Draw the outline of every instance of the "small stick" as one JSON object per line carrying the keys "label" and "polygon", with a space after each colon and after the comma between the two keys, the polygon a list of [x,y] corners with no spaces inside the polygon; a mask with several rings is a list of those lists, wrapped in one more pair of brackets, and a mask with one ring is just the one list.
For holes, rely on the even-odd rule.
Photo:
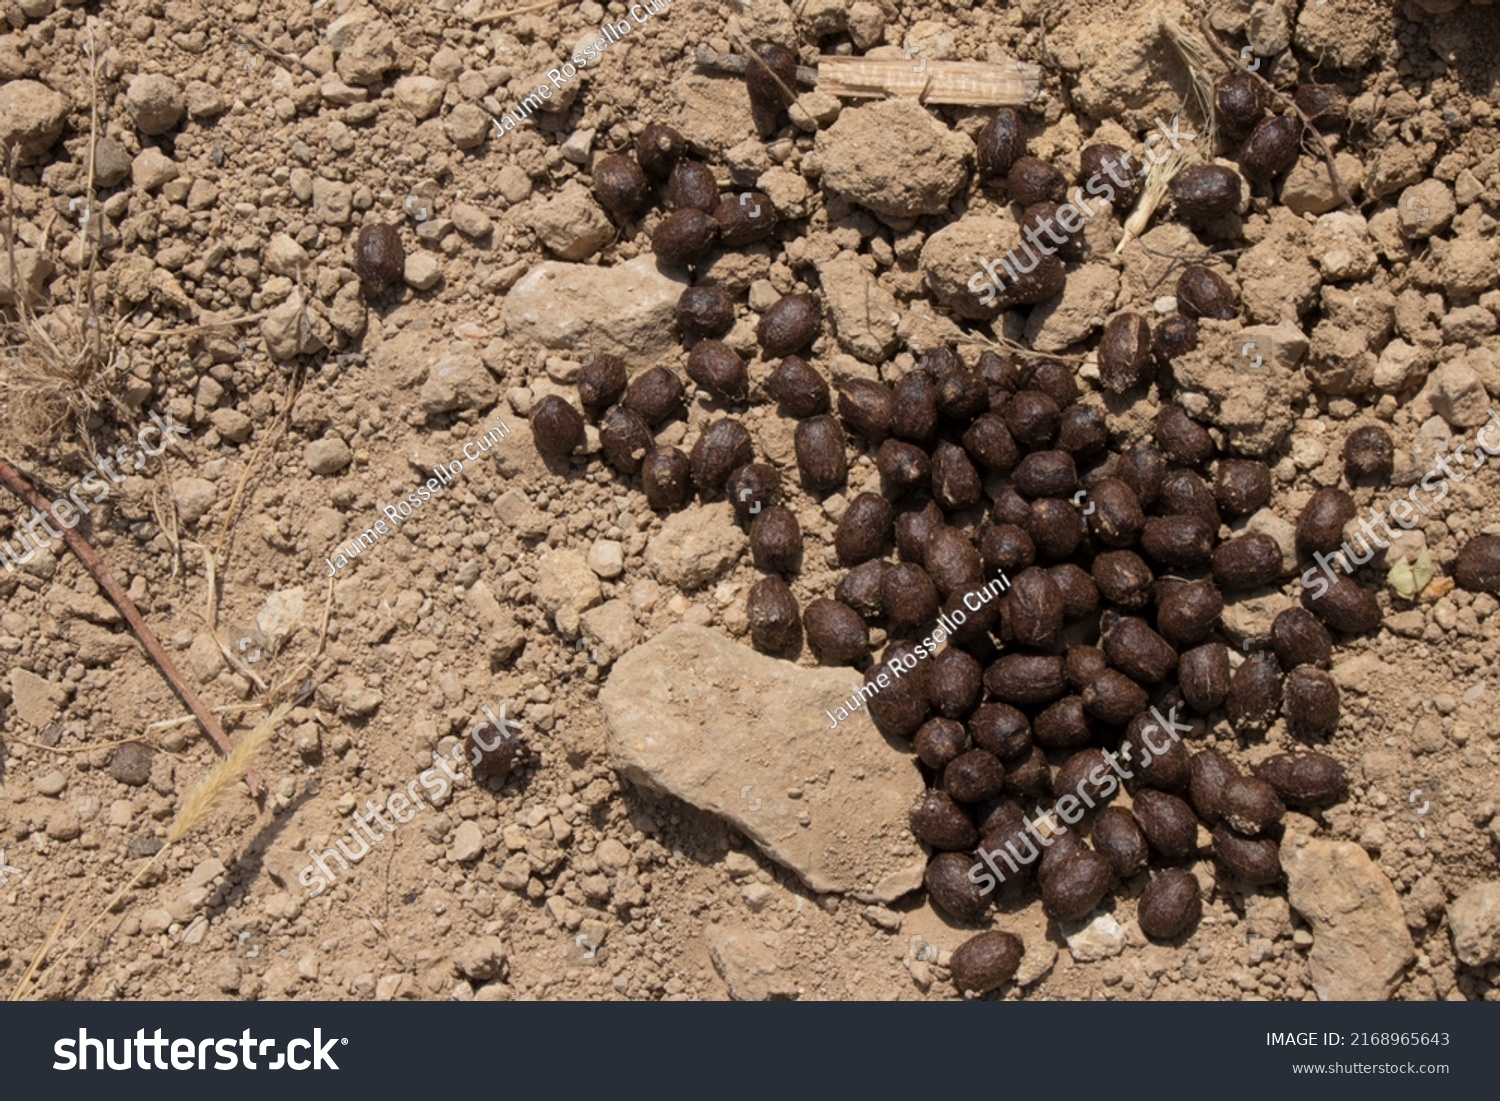
{"label": "small stick", "polygon": [[[184,679],[129,597],[109,573],[103,562],[87,541],[72,528],[63,528],[63,539],[124,616],[141,643],[183,702],[198,720],[203,729],[226,756],[232,752],[233,747],[214,716]],[[43,513],[50,505],[27,479],[4,459],[0,459],[0,480],[27,504]],[[245,777],[252,796],[258,798],[263,791],[258,776],[247,770]]]}
{"label": "small stick", "polygon": [[[729,75],[744,75],[750,63],[746,55],[722,53],[701,47],[696,51],[695,63],[698,68]],[[796,83],[809,87],[815,87],[818,80],[818,70],[798,64],[796,68]]]}
{"label": "small stick", "polygon": [[1330,179],[1341,201],[1340,206],[1354,206],[1353,200],[1344,184],[1325,140],[1306,114],[1293,99],[1286,97],[1257,72],[1245,68],[1209,29],[1206,14],[1199,20],[1206,39],[1232,69],[1239,69],[1247,72],[1269,92],[1273,103],[1284,103],[1290,105],[1303,124],[1305,134],[1311,134],[1316,149],[1320,154]]}

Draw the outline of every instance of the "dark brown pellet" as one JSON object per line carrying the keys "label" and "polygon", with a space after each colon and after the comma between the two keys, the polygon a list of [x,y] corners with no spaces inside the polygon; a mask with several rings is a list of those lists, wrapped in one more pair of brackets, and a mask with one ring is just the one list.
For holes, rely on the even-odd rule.
{"label": "dark brown pellet", "polygon": [[1213,829],[1214,854],[1230,873],[1250,886],[1266,886],[1277,882],[1282,876],[1278,842],[1270,838],[1258,839],[1245,838],[1237,834],[1225,824],[1221,823]]}
{"label": "dark brown pellet", "polygon": [[1049,574],[1044,570],[1034,567],[1021,571],[1013,580],[1011,588],[1005,597],[1002,610],[1009,635],[1017,644],[1042,649],[1050,649],[1063,625],[1063,611],[1061,594]]}
{"label": "dark brown pellet", "polygon": [[1289,116],[1274,116],[1262,120],[1252,130],[1238,158],[1240,166],[1247,178],[1259,182],[1268,182],[1295,165],[1300,149],[1301,123],[1299,119]]}
{"label": "dark brown pellet", "polygon": [[739,519],[744,522],[749,522],[767,506],[779,503],[781,496],[781,477],[776,468],[764,463],[749,463],[734,470],[726,483],[726,493]]}
{"label": "dark brown pellet", "polygon": [[1284,572],[1281,548],[1274,538],[1264,533],[1247,533],[1225,541],[1212,554],[1212,568],[1215,580],[1225,592],[1249,590],[1272,584]]}
{"label": "dark brown pellet", "polygon": [[1488,535],[1474,535],[1461,549],[1456,559],[1454,575],[1456,584],[1467,591],[1493,593],[1500,592],[1500,537]]}
{"label": "dark brown pellet", "polygon": [[940,506],[949,511],[960,511],[974,506],[983,499],[983,488],[980,476],[967,454],[961,447],[947,441],[940,441],[932,453],[929,470],[931,491]]}
{"label": "dark brown pellet", "polygon": [[1388,430],[1378,425],[1368,425],[1355,430],[1347,437],[1343,452],[1346,474],[1351,479],[1363,478],[1388,479],[1394,468],[1394,445]]}
{"label": "dark brown pellet", "polygon": [[1348,793],[1348,774],[1335,759],[1323,753],[1309,752],[1298,754],[1276,754],[1253,768],[1255,775],[1270,784],[1283,801],[1290,805],[1308,809],[1324,807],[1339,801]]}
{"label": "dark brown pellet", "polygon": [[1088,489],[1087,503],[1094,507],[1087,517],[1090,529],[1099,541],[1109,547],[1129,547],[1137,541],[1145,525],[1145,516],[1138,496],[1130,484],[1120,478],[1104,478]]}
{"label": "dark brown pellet", "polygon": [[799,523],[790,509],[780,505],[772,505],[762,510],[751,523],[749,540],[754,562],[758,568],[769,571],[795,573],[800,567],[803,551],[803,539]]}
{"label": "dark brown pellet", "polygon": [[[866,685],[875,684],[880,691],[868,695],[867,707],[871,718],[882,732],[892,736],[911,737],[930,716],[926,690],[928,667],[915,653],[912,643],[898,640],[887,647],[879,662],[867,674]],[[878,679],[882,673],[886,678],[885,687],[878,687]]]}
{"label": "dark brown pellet", "polygon": [[794,594],[782,578],[772,575],[760,579],[751,587],[747,599],[746,613],[754,646],[760,651],[774,654],[793,648],[800,642],[802,631],[799,610]]}
{"label": "dark brown pellet", "polygon": [[841,564],[851,566],[879,556],[894,534],[894,514],[891,505],[879,494],[861,493],[850,503],[835,529],[834,544]]}
{"label": "dark brown pellet", "polygon": [[1032,744],[1031,724],[1023,712],[1012,706],[1000,703],[985,703],[976,709],[967,722],[967,730],[975,745],[987,750],[1003,760],[1011,760],[1029,751]]}
{"label": "dark brown pellet", "polygon": [[1219,464],[1214,487],[1215,500],[1226,516],[1234,517],[1251,514],[1269,503],[1272,489],[1270,469],[1264,462],[1253,460],[1227,459]]}
{"label": "dark brown pellet", "polygon": [[1275,719],[1280,709],[1283,694],[1282,677],[1278,664],[1273,655],[1262,652],[1250,655],[1233,673],[1225,705],[1226,714],[1235,732],[1244,736],[1262,736]]}
{"label": "dark brown pellet", "polygon": [[934,382],[940,382],[954,372],[965,370],[962,358],[951,348],[944,345],[939,345],[920,355],[919,366]]}
{"label": "dark brown pellet", "polygon": [[1034,745],[1026,753],[1006,762],[1007,768],[1007,792],[1012,793],[1021,798],[1031,798],[1043,792],[1047,784],[1049,772],[1045,754],[1039,746]]}
{"label": "dark brown pellet", "polygon": [[1241,194],[1241,181],[1239,175],[1231,169],[1215,164],[1188,165],[1169,182],[1168,188],[1179,214],[1188,222],[1201,224],[1234,212],[1238,205]]}
{"label": "dark brown pellet", "polygon": [[1033,451],[1024,457],[1016,467],[1012,476],[1014,486],[1022,496],[1032,499],[1043,497],[1069,497],[1078,487],[1077,471],[1072,456],[1063,451],[1051,450]]}
{"label": "dark brown pellet", "polygon": [[1132,813],[1151,847],[1169,860],[1181,860],[1191,853],[1196,842],[1197,818],[1186,802],[1174,795],[1152,788],[1142,788],[1134,796]]}
{"label": "dark brown pellet", "polygon": [[912,373],[899,380],[893,390],[894,401],[891,422],[891,433],[901,439],[921,443],[929,441],[936,433],[939,419],[936,402],[936,387],[925,374]]}
{"label": "dark brown pellet", "polygon": [[1084,808],[1089,808],[1090,801],[1097,802],[1109,798],[1104,793],[1107,787],[1111,796],[1119,783],[1113,780],[1108,758],[1102,750],[1096,747],[1088,747],[1075,752],[1054,775],[1052,781],[1052,794],[1060,801],[1067,796],[1074,796],[1069,806],[1070,815],[1075,804],[1082,803]]}
{"label": "dark brown pellet", "polygon": [[739,355],[717,339],[699,340],[690,353],[687,362],[687,373],[692,380],[722,401],[731,402],[743,402],[748,394],[748,375],[746,365]]}
{"label": "dark brown pellet", "polygon": [[977,141],[978,167],[981,178],[986,180],[1007,175],[1018,158],[1024,154],[1026,143],[1024,131],[1018,114],[1012,108],[1000,108],[982,129]]}
{"label": "dark brown pellet", "polygon": [[1191,419],[1181,406],[1170,404],[1162,407],[1156,419],[1155,434],[1157,445],[1169,460],[1188,465],[1200,465],[1213,457],[1217,449],[1207,430]]}
{"label": "dark brown pellet", "polygon": [[1302,666],[1293,670],[1287,677],[1285,687],[1285,707],[1289,728],[1295,736],[1306,738],[1322,738],[1330,736],[1337,727],[1340,711],[1340,694],[1336,684],[1327,672],[1312,666]]}
{"label": "dark brown pellet", "polygon": [[1032,502],[1026,527],[1042,560],[1055,562],[1072,557],[1079,546],[1084,534],[1084,525],[1078,509],[1063,498],[1042,498]]}
{"label": "dark brown pellet", "polygon": [[1220,804],[1224,819],[1237,832],[1246,836],[1256,835],[1282,819],[1285,808],[1272,786],[1260,778],[1240,775],[1230,779],[1224,786],[1220,794]]}
{"label": "dark brown pellet", "polygon": [[988,410],[988,387],[978,374],[961,366],[945,372],[937,381],[937,401],[940,414],[958,421],[967,422]]}
{"label": "dark brown pellet", "polygon": [[1109,806],[1101,809],[1096,814],[1092,828],[1091,839],[1094,848],[1109,864],[1116,877],[1122,880],[1130,878],[1146,868],[1150,856],[1146,840],[1130,811],[1122,807]]}
{"label": "dark brown pellet", "polygon": [[918,446],[890,438],[882,441],[876,456],[876,467],[889,486],[893,496],[928,487],[931,483],[931,466],[928,454]]}
{"label": "dark brown pellet", "polygon": [[800,421],[795,431],[795,452],[803,485],[810,492],[824,492],[842,486],[848,473],[844,433],[832,415],[823,414]]}
{"label": "dark brown pellet", "polygon": [[984,680],[986,689],[995,697],[1004,702],[1023,706],[1049,703],[1063,695],[1066,687],[1063,658],[1053,655],[1008,654],[999,658],[986,669]]}
{"label": "dark brown pellet", "polygon": [[1271,628],[1271,642],[1277,656],[1284,668],[1293,669],[1301,665],[1326,666],[1331,659],[1332,638],[1319,620],[1304,608],[1289,608],[1276,615]]}
{"label": "dark brown pellet", "polygon": [[1176,289],[1178,309],[1188,316],[1230,321],[1238,312],[1236,295],[1227,280],[1212,270],[1199,265],[1189,265],[1179,278]]}
{"label": "dark brown pellet", "polygon": [[898,550],[904,560],[921,563],[925,561],[928,540],[932,533],[946,526],[943,514],[934,501],[927,500],[919,502],[907,502],[898,509],[896,523],[896,541]]}
{"label": "dark brown pellet", "polygon": [[1109,664],[1104,652],[1097,647],[1084,645],[1069,646],[1065,654],[1065,675],[1069,684],[1075,688],[1080,689],[1091,682],[1107,668]]}
{"label": "dark brown pellet", "polygon": [[1168,867],[1153,877],[1140,898],[1137,910],[1137,920],[1143,933],[1153,939],[1172,940],[1185,933],[1202,918],[1201,890],[1196,879],[1188,870]]}
{"label": "dark brown pellet", "polygon": [[692,207],[685,207],[666,216],[652,233],[652,249],[661,261],[672,266],[687,267],[704,258],[712,247],[717,233],[717,225],[709,214]]}
{"label": "dark brown pellet", "polygon": [[606,461],[622,472],[632,474],[640,470],[643,459],[656,446],[649,427],[639,415],[623,406],[614,406],[603,416],[599,428],[600,444]]}
{"label": "dark brown pellet", "polygon": [[704,163],[693,161],[681,161],[671,170],[667,188],[668,203],[676,210],[694,209],[699,211],[710,217],[720,201],[718,187],[713,171]]}
{"label": "dark brown pellet", "polygon": [[[1341,574],[1335,574],[1333,580],[1328,582],[1320,575],[1315,578],[1315,585],[1302,589],[1301,604],[1334,630],[1352,634],[1358,634],[1373,630],[1382,623],[1382,614],[1375,592],[1365,588]],[[1326,590],[1320,590],[1316,587],[1319,582],[1327,584]]]}
{"label": "dark brown pellet", "polygon": [[1152,351],[1155,361],[1162,366],[1170,365],[1179,357],[1187,355],[1197,349],[1199,335],[1197,323],[1194,319],[1175,312],[1161,320],[1154,330],[1152,341]]}
{"label": "dark brown pellet", "polygon": [[1144,620],[1133,617],[1106,617],[1103,633],[1103,650],[1113,666],[1135,680],[1148,684],[1154,684],[1167,678],[1177,668],[1178,654],[1164,637],[1149,627]]}
{"label": "dark brown pellet", "polygon": [[1201,477],[1193,471],[1178,467],[1170,470],[1161,482],[1158,507],[1168,515],[1190,515],[1202,517],[1216,533],[1221,520],[1220,514],[1212,491]]}
{"label": "dark brown pellet", "polygon": [[894,398],[891,388],[881,383],[865,379],[853,379],[841,386],[838,398],[839,417],[848,430],[872,442],[882,441],[889,432],[894,403]]}
{"label": "dark brown pellet", "polygon": [[1074,857],[1082,853],[1092,851],[1079,833],[1073,830],[1068,830],[1051,836],[1042,848],[1041,858],[1036,865],[1036,879],[1045,886],[1046,881]]}
{"label": "dark brown pellet", "polygon": [[[1172,731],[1163,728],[1156,715],[1162,707],[1157,705],[1152,711],[1143,712],[1131,720],[1121,743],[1120,757],[1134,774],[1126,783],[1133,791],[1148,788],[1180,795],[1187,793],[1190,779],[1190,755],[1186,747]],[[1177,720],[1171,715],[1167,723]]]}
{"label": "dark brown pellet", "polygon": [[466,746],[476,780],[490,777],[504,779],[511,771],[516,753],[520,746],[520,733],[487,721],[474,727],[466,737]]}
{"label": "dark brown pellet", "polygon": [[1070,233],[1059,220],[1060,204],[1054,201],[1043,201],[1028,205],[1023,212],[1018,225],[1023,234],[1032,235],[1039,245],[1053,250],[1060,257],[1070,260],[1080,259],[1083,253],[1082,220],[1075,207],[1069,219],[1077,227]]}
{"label": "dark brown pellet", "polygon": [[1080,153],[1080,178],[1087,193],[1091,195],[1098,194],[1095,188],[1108,188],[1114,195],[1103,195],[1115,211],[1125,212],[1133,205],[1141,190],[1143,181],[1137,169],[1132,166],[1133,157],[1126,150],[1109,143],[1094,143],[1083,148]]}
{"label": "dark brown pellet", "polygon": [[807,417],[827,412],[830,406],[830,389],[825,379],[801,357],[787,356],[766,381],[766,390],[770,397],[781,403],[784,412],[794,417]]}
{"label": "dark brown pellet", "polygon": [[951,719],[939,717],[924,722],[913,740],[913,747],[922,763],[939,773],[952,760],[969,749],[972,743],[962,723]]}
{"label": "dark brown pellet", "polygon": [[1114,669],[1107,669],[1082,689],[1083,706],[1090,714],[1107,723],[1119,725],[1128,722],[1132,716],[1145,709],[1149,701],[1146,691],[1127,675]]}
{"label": "dark brown pellet", "polygon": [[767,309],[757,326],[757,337],[766,358],[783,357],[799,351],[813,342],[820,332],[822,325],[822,310],[818,299],[809,293],[785,296]]}
{"label": "dark brown pellet", "polygon": [[966,717],[975,709],[982,693],[982,668],[978,660],[961,647],[948,646],[931,659],[927,683],[929,700],[933,710],[940,716],[955,719]]}
{"label": "dark brown pellet", "polygon": [[754,48],[754,56],[745,69],[746,83],[752,109],[768,121],[773,120],[790,104],[795,93],[797,57],[791,50],[775,43],[759,43]]}
{"label": "dark brown pellet", "polygon": [[1302,516],[1298,518],[1298,552],[1304,555],[1312,555],[1320,550],[1324,553],[1333,553],[1344,544],[1344,525],[1354,519],[1359,510],[1355,506],[1355,499],[1342,489],[1319,489],[1302,509]]}
{"label": "dark brown pellet", "polygon": [[976,803],[999,795],[1005,784],[1005,768],[995,756],[982,749],[975,749],[962,754],[949,763],[943,773],[943,789],[956,800],[965,803]]}
{"label": "dark brown pellet", "polygon": [[1151,381],[1155,373],[1152,358],[1152,335],[1149,323],[1142,314],[1126,312],[1114,316],[1106,323],[1097,352],[1099,373],[1106,390],[1118,394]]}
{"label": "dark brown pellet", "polygon": [[1078,619],[1095,611],[1099,605],[1099,592],[1088,573],[1074,563],[1061,563],[1047,569],[1062,596],[1065,617],[1070,621]]}
{"label": "dark brown pellet", "polygon": [[1210,560],[1216,527],[1200,515],[1173,515],[1164,517],[1152,517],[1147,520],[1142,533],[1141,546],[1150,557],[1163,564],[1179,568],[1191,568],[1205,564]]}
{"label": "dark brown pellet", "polygon": [[684,334],[690,337],[718,337],[728,332],[733,326],[735,319],[734,300],[728,292],[721,287],[701,286],[687,288],[679,298],[676,310],[677,324]]}
{"label": "dark brown pellet", "polygon": [[981,535],[979,550],[986,568],[1002,570],[1007,576],[1014,576],[1034,563],[1036,555],[1034,543],[1028,533],[1018,525],[1003,524],[988,526]]}
{"label": "dark brown pellet", "polygon": [[948,851],[971,850],[978,840],[978,834],[970,817],[948,792],[929,789],[909,811],[909,822],[913,835],[921,842],[939,850]]}
{"label": "dark brown pellet", "polygon": [[1065,199],[1067,183],[1066,179],[1056,168],[1039,158],[1030,155],[1018,157],[1007,172],[1007,182],[1012,198],[1024,207],[1047,201],[1060,203]]}
{"label": "dark brown pellet", "polygon": [[1248,134],[1263,117],[1267,104],[1267,94],[1261,81],[1246,72],[1234,71],[1219,80],[1215,87],[1215,109],[1220,122],[1229,133],[1236,136]]}
{"label": "dark brown pellet", "polygon": [[1201,579],[1179,586],[1158,601],[1157,618],[1158,627],[1163,637],[1176,647],[1191,646],[1202,641],[1216,625],[1223,610],[1224,602],[1219,589],[1211,580]]}
{"label": "dark brown pellet", "polygon": [[1023,370],[1024,382],[1022,389],[1036,390],[1047,394],[1061,410],[1079,400],[1080,393],[1074,374],[1075,369],[1060,361],[1051,359],[1029,360]]}
{"label": "dark brown pellet", "polygon": [[954,984],[960,991],[983,994],[998,988],[1011,979],[1016,974],[1024,953],[1024,944],[1020,938],[1008,932],[991,930],[979,934],[960,945],[952,954],[949,961],[949,968]]}
{"label": "dark brown pellet", "polygon": [[1054,399],[1041,390],[1022,390],[1011,397],[1006,403],[1003,414],[1005,425],[1016,442],[1029,452],[1048,448],[1056,436],[1061,420],[1061,409]]}
{"label": "dark brown pellet", "polygon": [[532,430],[538,448],[552,454],[565,456],[571,454],[585,440],[585,423],[581,414],[564,399],[554,394],[546,396],[532,408],[530,416]]}
{"label": "dark brown pellet", "polygon": [[1011,485],[1007,483],[999,488],[993,496],[993,504],[988,518],[995,523],[1007,523],[1023,526],[1028,526],[1031,516],[1031,503],[1017,493]]}
{"label": "dark brown pellet", "polygon": [[1102,856],[1090,850],[1085,850],[1076,854],[1047,878],[1042,888],[1043,908],[1047,916],[1059,921],[1078,921],[1092,911],[1108,891],[1112,875],[1110,865]]}
{"label": "dark brown pellet", "polygon": [[1332,133],[1343,129],[1348,123],[1348,96],[1335,84],[1308,84],[1298,87],[1294,95],[1294,102],[1315,128],[1324,133]]}
{"label": "dark brown pellet", "polygon": [[[1093,739],[1094,729],[1081,696],[1070,694],[1044,708],[1036,717],[1033,723],[1033,737],[1038,744],[1047,749],[1067,749],[1084,745]],[[1069,761],[1077,760],[1076,756]]]}
{"label": "dark brown pellet", "polygon": [[1118,466],[1117,475],[1135,491],[1142,509],[1151,507],[1158,501],[1169,475],[1169,469],[1165,457],[1154,447],[1142,444],[1126,452]]}
{"label": "dark brown pellet", "polygon": [[968,873],[973,862],[972,856],[953,852],[939,852],[929,864],[924,875],[924,885],[932,902],[943,912],[961,923],[976,924],[983,920],[989,904],[989,898],[978,885],[970,881]]}
{"label": "dark brown pellet", "polygon": [[907,630],[925,627],[936,618],[939,606],[938,592],[926,570],[914,563],[889,563],[883,573],[881,596],[883,610],[893,627]]}
{"label": "dark brown pellet", "polygon": [[835,588],[835,598],[852,607],[868,621],[883,616],[882,588],[883,576],[886,563],[877,559],[863,563],[849,572]]}
{"label": "dark brown pellet", "polygon": [[593,190],[601,206],[618,217],[625,217],[639,210],[650,196],[651,185],[641,168],[632,157],[616,154],[601,158],[593,168]]}
{"label": "dark brown pellet", "polygon": [[1144,560],[1132,550],[1116,550],[1097,555],[1092,563],[1091,576],[1103,598],[1128,610],[1137,610],[1145,607],[1150,598],[1154,575]]}
{"label": "dark brown pellet", "polygon": [[[864,656],[869,648],[869,632],[862,618],[850,607],[830,598],[818,598],[811,602],[804,611],[804,626],[809,644],[820,661],[829,664],[844,664]],[[754,539],[754,526],[752,526],[752,544]]]}
{"label": "dark brown pellet", "polygon": [[1009,474],[1020,458],[1020,451],[1003,420],[991,412],[978,417],[965,432],[962,438],[963,446],[971,456],[988,470],[1002,474]]}
{"label": "dark brown pellet", "polygon": [[626,389],[622,404],[638,414],[653,428],[670,418],[683,416],[685,412],[684,399],[684,386],[676,374],[667,368],[658,366],[651,368],[637,376]]}
{"label": "dark brown pellet", "polygon": [[753,447],[750,434],[741,422],[733,418],[721,418],[711,424],[702,432],[690,453],[694,483],[700,491],[706,494],[717,492],[722,489],[731,473],[753,460]]}
{"label": "dark brown pellet", "polygon": [[983,580],[983,565],[978,552],[963,533],[945,524],[938,524],[928,532],[922,560],[942,599],[978,588]]}
{"label": "dark brown pellet", "polygon": [[658,179],[667,179],[673,168],[687,151],[687,143],[682,134],[672,127],[664,124],[653,123],[648,125],[636,141],[636,157],[641,167],[650,175]]}
{"label": "dark brown pellet", "polygon": [[1103,453],[1108,443],[1108,434],[1103,415],[1094,405],[1072,404],[1062,411],[1056,443],[1057,448],[1071,455],[1077,461],[1089,460]]}
{"label": "dark brown pellet", "polygon": [[778,221],[776,211],[768,195],[757,191],[748,191],[724,197],[711,214],[719,229],[719,239],[725,247],[739,248],[772,237]]}
{"label": "dark brown pellet", "polygon": [[675,447],[656,447],[646,455],[642,463],[643,488],[649,504],[656,509],[669,509],[679,507],[689,499],[693,491],[691,462],[681,450]]}
{"label": "dark brown pellet", "polygon": [[1207,748],[1193,755],[1190,762],[1189,795],[1193,806],[1201,818],[1210,826],[1216,825],[1223,819],[1225,812],[1223,794],[1225,787],[1241,774],[1227,756],[1215,748]]}
{"label": "dark brown pellet", "polygon": [[405,254],[398,230],[390,224],[371,222],[362,226],[356,238],[354,254],[354,269],[361,282],[362,291],[367,300],[378,296],[404,277]]}
{"label": "dark brown pellet", "polygon": [[1179,683],[1188,704],[1197,712],[1205,714],[1221,706],[1227,697],[1230,684],[1230,671],[1227,648],[1222,643],[1208,642],[1184,652],[1179,661],[1178,675]]}
{"label": "dark brown pellet", "polygon": [[581,366],[576,379],[580,398],[586,409],[595,410],[606,408],[618,402],[625,392],[628,381],[626,366],[619,357],[609,354],[590,354]]}

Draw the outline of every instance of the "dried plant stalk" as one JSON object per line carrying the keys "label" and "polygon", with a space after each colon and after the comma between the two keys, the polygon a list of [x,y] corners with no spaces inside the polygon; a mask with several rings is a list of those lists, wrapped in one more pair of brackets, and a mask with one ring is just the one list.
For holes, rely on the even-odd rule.
{"label": "dried plant stalk", "polygon": [[878,98],[888,96],[915,96],[925,103],[980,107],[1025,105],[1035,100],[1041,91],[1042,73],[1039,66],[1018,62],[935,61],[926,59],[823,56],[818,59],[818,91],[845,98]]}

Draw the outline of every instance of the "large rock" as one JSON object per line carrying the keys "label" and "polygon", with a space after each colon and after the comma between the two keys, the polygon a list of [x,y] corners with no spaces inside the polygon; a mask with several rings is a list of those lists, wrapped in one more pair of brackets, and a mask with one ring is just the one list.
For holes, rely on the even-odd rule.
{"label": "large rock", "polygon": [[0,85],[0,150],[18,145],[18,156],[23,159],[34,158],[46,152],[62,134],[67,118],[68,100],[43,84],[28,80],[16,80]]}
{"label": "large rock", "polygon": [[1288,877],[1290,906],[1311,925],[1314,941],[1308,957],[1312,984],[1321,1000],[1388,1000],[1416,955],[1400,902],[1392,884],[1358,844],[1311,839],[1289,823],[1280,847],[1280,859]]}
{"label": "large rock", "polygon": [[973,144],[964,134],[952,130],[913,99],[895,98],[846,109],[829,129],[819,133],[815,142],[824,162],[823,186],[881,215],[900,219],[946,212],[950,201],[965,183],[975,150]]}
{"label": "large rock", "polygon": [[1448,917],[1455,953],[1461,962],[1472,967],[1479,967],[1500,962],[1500,880],[1476,884],[1459,897],[1448,907]]}
{"label": "large rock", "polygon": [[552,261],[542,264],[523,277],[505,297],[505,320],[508,334],[517,344],[529,342],[557,350],[576,347],[623,356],[631,366],[643,368],[678,347],[673,330],[676,303],[688,284],[684,276],[672,276],[659,270],[652,255],[646,255],[610,268]]}
{"label": "large rock", "polygon": [[890,901],[918,887],[927,859],[907,828],[907,811],[924,787],[908,756],[879,733],[862,709],[832,731],[824,712],[852,693],[856,676],[850,670],[808,669],[757,653],[709,629],[679,624],[621,657],[600,695],[607,723],[607,745],[614,766],[625,778],[717,814],[738,828],[771,858],[794,871],[813,891],[848,893],[862,900]]}

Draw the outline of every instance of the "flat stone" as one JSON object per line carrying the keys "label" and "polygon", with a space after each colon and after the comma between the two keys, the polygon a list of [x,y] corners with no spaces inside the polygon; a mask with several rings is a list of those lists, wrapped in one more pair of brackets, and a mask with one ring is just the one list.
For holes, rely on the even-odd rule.
{"label": "flat stone", "polygon": [[1312,927],[1313,943],[1308,956],[1312,984],[1321,1000],[1388,1000],[1396,990],[1406,968],[1416,957],[1397,893],[1385,875],[1358,844],[1311,839],[1289,824],[1280,846],[1280,859],[1288,878],[1288,899],[1292,908]]}
{"label": "flat stone", "polygon": [[737,1001],[793,1000],[799,995],[797,983],[782,971],[783,965],[796,957],[784,952],[779,934],[736,923],[722,923],[709,926],[705,932],[705,939],[712,963],[728,989],[731,998]]}
{"label": "flat stone", "polygon": [[65,689],[25,669],[17,667],[12,669],[10,676],[12,706],[23,722],[36,729],[41,729],[53,720],[66,697]]}
{"label": "flat stone", "polygon": [[551,261],[543,263],[519,280],[505,297],[504,314],[508,336],[516,344],[530,343],[557,350],[586,346],[590,351],[620,355],[632,366],[646,366],[679,347],[674,329],[676,303],[688,284],[685,275],[671,275],[657,268],[654,256],[644,255],[621,265],[605,267]]}
{"label": "flat stone", "polygon": [[884,738],[861,710],[830,732],[825,711],[850,694],[857,675],[848,670],[808,669],[758,653],[710,629],[679,624],[621,657],[600,695],[607,723],[607,748],[614,766],[627,779],[721,816],[751,839],[769,857],[794,871],[814,891],[850,894],[863,901],[889,902],[919,887],[926,855],[909,833],[907,812],[924,787],[906,748]]}
{"label": "flat stone", "polygon": [[1125,945],[1125,930],[1112,915],[1106,912],[1096,911],[1088,920],[1064,924],[1062,930],[1069,952],[1075,961],[1082,963],[1103,960],[1120,954]]}

